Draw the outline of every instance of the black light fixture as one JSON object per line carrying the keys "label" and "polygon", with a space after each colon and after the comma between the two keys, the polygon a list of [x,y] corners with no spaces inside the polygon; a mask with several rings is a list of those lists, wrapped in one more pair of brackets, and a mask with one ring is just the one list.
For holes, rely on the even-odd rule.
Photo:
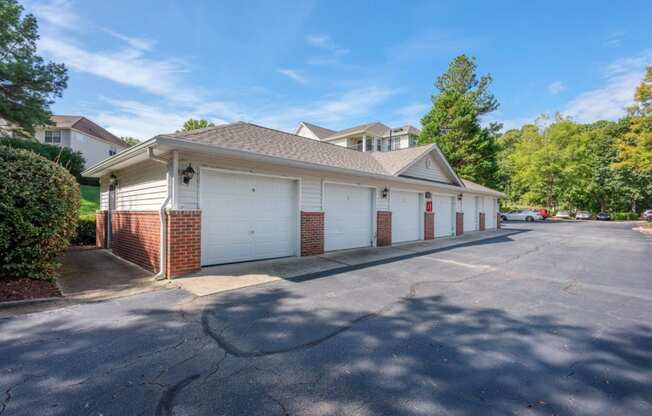
{"label": "black light fixture", "polygon": [[427,199],[431,199],[432,197],[432,196],[431,192],[425,192],[425,198]]}
{"label": "black light fixture", "polygon": [[194,176],[195,172],[190,163],[189,163],[187,167],[181,172],[182,174],[184,184],[188,184],[190,181]]}
{"label": "black light fixture", "polygon": [[381,195],[383,199],[386,199],[388,197],[389,191],[387,187],[385,187],[382,191]]}
{"label": "black light fixture", "polygon": [[112,173],[109,178],[109,185],[114,186],[117,184],[117,177]]}
{"label": "black light fixture", "polygon": [[459,193],[457,197],[457,198],[460,202],[463,198],[463,194],[461,193]]}

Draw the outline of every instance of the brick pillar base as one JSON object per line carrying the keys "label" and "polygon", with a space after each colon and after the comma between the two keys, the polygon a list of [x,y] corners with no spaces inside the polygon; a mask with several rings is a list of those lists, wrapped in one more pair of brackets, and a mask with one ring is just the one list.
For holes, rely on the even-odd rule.
{"label": "brick pillar base", "polygon": [[392,215],[391,211],[377,211],[377,246],[390,246],[392,243]]}
{"label": "brick pillar base", "polygon": [[433,240],[435,237],[435,221],[434,216],[436,215],[432,212],[424,212],[424,240]]}
{"label": "brick pillar base", "polygon": [[107,211],[97,210],[96,213],[96,246],[99,248],[107,248],[107,237],[106,233],[107,229]]}
{"label": "brick pillar base", "polygon": [[497,214],[496,225],[497,225],[497,229],[500,229],[501,228],[501,224],[502,218],[500,214]]}
{"label": "brick pillar base", "polygon": [[300,232],[301,238],[301,256],[306,256],[322,254],[324,253],[324,212],[307,212],[301,211],[301,228]]}
{"label": "brick pillar base", "polygon": [[201,210],[168,210],[166,215],[167,221],[167,240],[166,263],[166,277],[171,278],[201,270]]}
{"label": "brick pillar base", "polygon": [[485,213],[479,213],[479,229],[480,231],[484,231],[485,229]]}
{"label": "brick pillar base", "polygon": [[456,215],[456,236],[460,236],[464,234],[464,213],[462,212],[457,212]]}

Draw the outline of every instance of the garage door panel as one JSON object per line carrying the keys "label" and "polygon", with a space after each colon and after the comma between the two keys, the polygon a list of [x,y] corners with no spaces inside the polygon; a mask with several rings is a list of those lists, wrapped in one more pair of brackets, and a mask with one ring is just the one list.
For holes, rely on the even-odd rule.
{"label": "garage door panel", "polygon": [[435,237],[443,237],[452,235],[453,213],[453,198],[446,196],[435,196],[434,200],[435,224]]}
{"label": "garage door panel", "polygon": [[204,171],[200,182],[202,206],[202,264],[207,265],[296,255],[297,221],[297,186],[294,180],[248,175]]}
{"label": "garage door panel", "polygon": [[369,188],[332,184],[326,184],[324,189],[325,221],[325,251],[371,246],[372,232],[372,192]]}
{"label": "garage door panel", "polygon": [[390,195],[390,206],[392,214],[392,242],[402,242],[419,240],[421,238],[420,225],[420,218],[419,197],[418,193],[401,191],[392,191]]}
{"label": "garage door panel", "polygon": [[463,208],[464,217],[463,226],[464,231],[472,231],[476,229],[476,220],[477,214],[476,201],[475,197],[464,195],[462,202]]}

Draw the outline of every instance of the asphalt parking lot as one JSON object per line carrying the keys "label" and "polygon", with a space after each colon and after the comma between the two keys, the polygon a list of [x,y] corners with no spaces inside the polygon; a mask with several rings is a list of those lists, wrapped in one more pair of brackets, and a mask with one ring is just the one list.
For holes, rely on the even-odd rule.
{"label": "asphalt parking lot", "polygon": [[284,281],[199,299],[182,290],[165,290],[0,320],[0,415],[370,415],[553,414],[592,415],[601,414],[652,415],[652,236],[632,231],[632,223],[506,223],[509,235],[435,253],[297,281]]}

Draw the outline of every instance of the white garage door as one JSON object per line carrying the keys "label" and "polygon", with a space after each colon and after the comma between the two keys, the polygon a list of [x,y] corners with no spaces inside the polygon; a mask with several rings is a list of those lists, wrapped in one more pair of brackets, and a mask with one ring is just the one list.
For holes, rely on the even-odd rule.
{"label": "white garage door", "polygon": [[419,240],[421,238],[420,227],[421,222],[420,218],[421,212],[419,208],[419,197],[418,193],[401,191],[391,191],[390,198],[390,206],[392,214],[392,242],[394,243]]}
{"label": "white garage door", "polygon": [[485,229],[496,229],[496,221],[497,217],[496,208],[496,201],[492,198],[485,198],[484,204],[485,210]]}
{"label": "white garage door", "polygon": [[372,239],[372,190],[368,188],[334,184],[326,184],[324,188],[325,234],[325,250],[327,251],[370,246]]}
{"label": "white garage door", "polygon": [[476,217],[478,216],[477,211],[476,202],[476,198],[471,195],[465,195],[464,194],[462,204],[463,202],[464,224],[463,228],[465,232],[472,231],[476,229]]}
{"label": "white garage door", "polygon": [[435,237],[441,237],[453,235],[454,214],[453,207],[453,197],[445,196],[435,196],[433,202],[433,207],[435,214]]}
{"label": "white garage door", "polygon": [[298,213],[296,181],[292,180],[253,175],[233,174],[206,170],[202,170],[200,181],[200,194],[202,214],[202,248],[201,257],[202,265],[208,265],[297,255],[297,221]]}

